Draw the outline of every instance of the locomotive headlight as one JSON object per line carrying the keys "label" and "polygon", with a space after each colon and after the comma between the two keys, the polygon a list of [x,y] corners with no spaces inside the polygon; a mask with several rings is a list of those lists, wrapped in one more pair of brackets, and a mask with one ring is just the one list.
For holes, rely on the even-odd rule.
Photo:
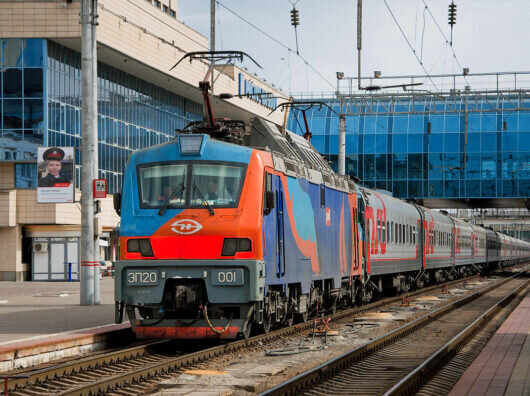
{"label": "locomotive headlight", "polygon": [[142,256],[147,257],[151,257],[153,256],[153,252],[150,241],[149,239],[129,239],[127,242],[127,251],[131,253],[133,252],[137,252],[141,253]]}
{"label": "locomotive headlight", "polygon": [[252,244],[250,238],[225,238],[224,241],[222,250],[221,255],[224,256],[233,256],[237,252],[248,252],[252,251]]}
{"label": "locomotive headlight", "polygon": [[203,135],[189,135],[185,136],[179,136],[180,146],[180,154],[200,154],[201,147],[203,139]]}

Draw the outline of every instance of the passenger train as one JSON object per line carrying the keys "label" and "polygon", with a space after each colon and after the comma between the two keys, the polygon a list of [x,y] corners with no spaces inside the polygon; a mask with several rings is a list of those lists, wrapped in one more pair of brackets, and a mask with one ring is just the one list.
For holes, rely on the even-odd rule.
{"label": "passenger train", "polygon": [[121,322],[126,312],[136,336],[187,339],[248,337],[252,328],[267,332],[270,328],[304,320],[318,312],[334,312],[337,307],[367,302],[382,293],[397,293],[512,263],[530,258],[530,243],[470,224],[441,212],[428,209],[358,185],[349,178],[337,176],[308,140],[256,117],[238,144],[212,138],[199,123],[170,142],[138,151],[131,155],[125,171],[122,193],[115,196],[115,206],[121,217],[119,236],[119,259],[115,264],[116,321]]}

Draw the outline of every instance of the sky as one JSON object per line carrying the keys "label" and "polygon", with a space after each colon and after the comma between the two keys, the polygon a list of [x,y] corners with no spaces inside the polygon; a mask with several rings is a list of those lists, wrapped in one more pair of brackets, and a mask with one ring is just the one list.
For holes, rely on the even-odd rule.
{"label": "sky", "polygon": [[[332,92],[336,90],[336,72],[343,72],[348,77],[357,77],[356,0],[220,0],[216,8],[216,50],[241,50],[253,57],[264,69],[260,69],[247,60],[242,64],[260,78],[274,84],[286,93],[315,92]],[[470,73],[530,70],[530,0],[457,0],[457,21],[453,31],[453,49],[461,66],[470,68]],[[425,8],[425,2],[447,38],[451,35],[447,20],[449,0],[386,0],[405,35],[429,74],[460,73],[449,46]],[[425,73],[393,19],[383,0],[363,0],[363,48],[361,58],[363,76],[373,75],[373,70],[379,70],[384,75],[424,75]],[[209,38],[210,32],[210,0],[178,0],[178,19]],[[300,14],[300,25],[298,29],[299,52],[308,64],[297,55],[294,29],[290,23],[290,12],[294,2]],[[289,51],[228,11],[224,5],[293,50]]]}

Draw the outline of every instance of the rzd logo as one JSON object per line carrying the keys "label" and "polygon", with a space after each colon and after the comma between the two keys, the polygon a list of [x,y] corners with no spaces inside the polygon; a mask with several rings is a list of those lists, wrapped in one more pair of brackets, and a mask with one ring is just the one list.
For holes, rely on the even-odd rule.
{"label": "rzd logo", "polygon": [[171,230],[176,233],[179,234],[187,235],[192,234],[197,232],[203,228],[201,224],[196,221],[189,219],[183,219],[177,221],[171,225]]}

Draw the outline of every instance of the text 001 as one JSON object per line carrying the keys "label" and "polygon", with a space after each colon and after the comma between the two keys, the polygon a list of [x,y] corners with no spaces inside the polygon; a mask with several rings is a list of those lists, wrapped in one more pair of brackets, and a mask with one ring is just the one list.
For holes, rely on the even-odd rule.
{"label": "text 001", "polygon": [[159,276],[158,271],[144,271],[140,270],[136,271],[130,269],[127,273],[127,284],[130,286],[154,285],[158,285],[159,280]]}
{"label": "text 001", "polygon": [[212,285],[233,286],[239,286],[244,284],[244,274],[243,269],[224,269],[218,270],[216,269],[211,271],[212,279]]}

